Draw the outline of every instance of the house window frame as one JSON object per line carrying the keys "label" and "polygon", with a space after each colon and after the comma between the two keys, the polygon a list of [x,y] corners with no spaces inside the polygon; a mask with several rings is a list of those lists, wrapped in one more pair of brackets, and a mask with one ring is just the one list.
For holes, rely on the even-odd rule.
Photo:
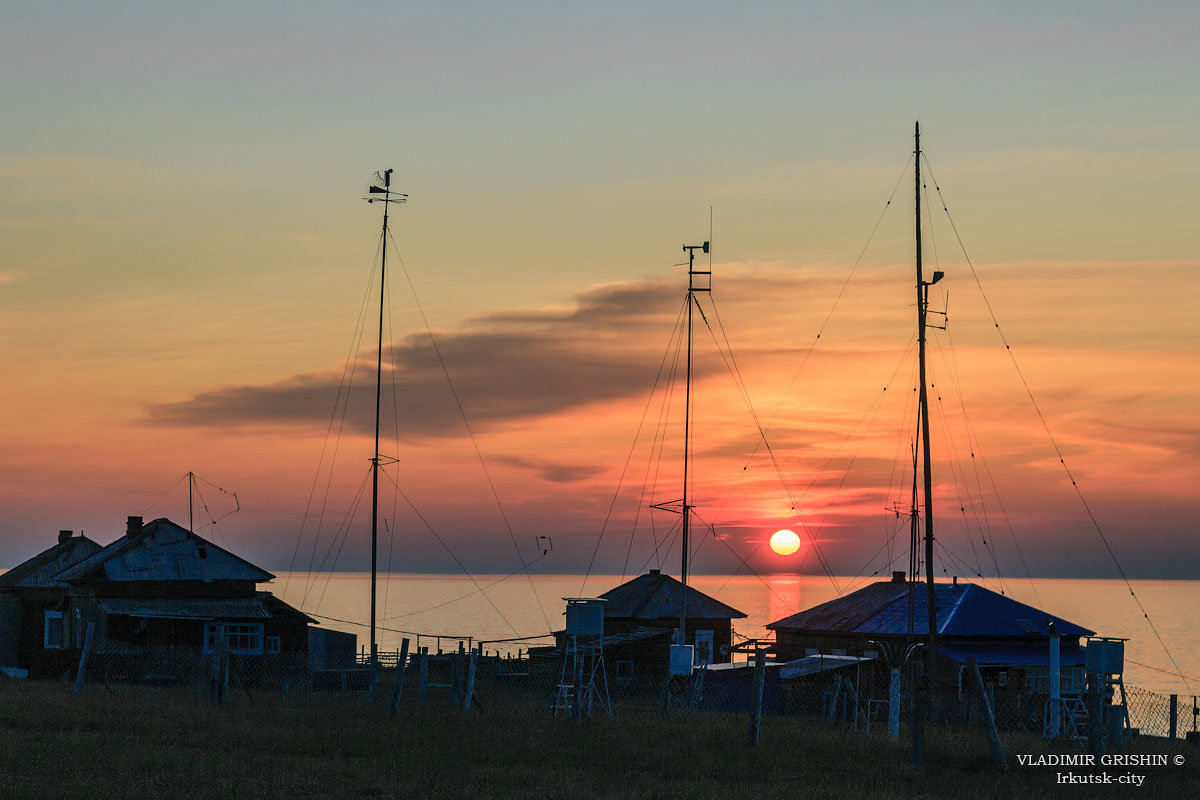
{"label": "house window frame", "polygon": [[271,655],[276,655],[281,653],[281,636],[278,635],[264,636],[264,648],[263,653]]}
{"label": "house window frame", "polygon": [[633,660],[628,659],[616,660],[616,679],[619,681],[632,681],[635,674],[635,665]]}
{"label": "house window frame", "polygon": [[262,655],[264,651],[264,627],[262,623],[233,622],[205,622],[203,639],[203,651],[207,654],[214,653],[217,640],[223,639],[227,643],[229,653],[235,655]]}
{"label": "house window frame", "polygon": [[[63,649],[65,643],[66,625],[63,612],[59,611],[45,610],[43,613],[43,649]],[[58,636],[57,643],[51,643],[50,634],[51,620],[55,619],[59,620],[58,629]]]}

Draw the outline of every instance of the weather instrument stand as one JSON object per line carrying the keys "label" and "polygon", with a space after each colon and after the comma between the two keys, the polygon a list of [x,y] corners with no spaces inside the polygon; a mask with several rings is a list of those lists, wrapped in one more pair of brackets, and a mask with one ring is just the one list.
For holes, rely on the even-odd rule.
{"label": "weather instrument stand", "polygon": [[605,600],[597,598],[563,598],[567,601],[564,662],[552,706],[553,715],[568,714],[573,720],[591,716],[593,705],[597,704],[612,719],[612,711],[603,654],[603,621]]}

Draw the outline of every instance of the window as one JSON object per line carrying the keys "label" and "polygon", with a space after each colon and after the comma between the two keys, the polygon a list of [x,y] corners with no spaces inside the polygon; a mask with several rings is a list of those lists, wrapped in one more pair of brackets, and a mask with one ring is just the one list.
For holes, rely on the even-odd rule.
{"label": "window", "polygon": [[617,680],[632,680],[634,676],[634,662],[631,660],[618,660],[616,663],[616,674]]}
{"label": "window", "polygon": [[240,654],[261,655],[263,651],[263,625],[259,623],[227,623],[211,622],[205,624],[204,647],[204,652],[211,653],[215,651],[220,640],[224,640],[231,654]]}
{"label": "window", "polygon": [[44,611],[44,649],[62,649],[64,642],[64,630],[63,613],[58,611]]}
{"label": "window", "polygon": [[281,652],[281,636],[268,636],[265,641],[266,643],[265,652],[269,654],[277,654]]}
{"label": "window", "polygon": [[80,650],[83,646],[83,627],[80,609],[76,608],[74,611],[74,618],[72,627],[72,631],[74,642],[74,647]]}

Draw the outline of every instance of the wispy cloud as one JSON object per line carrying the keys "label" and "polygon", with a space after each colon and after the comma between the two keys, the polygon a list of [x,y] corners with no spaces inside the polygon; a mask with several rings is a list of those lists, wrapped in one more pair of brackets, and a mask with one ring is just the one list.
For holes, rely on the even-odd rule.
{"label": "wispy cloud", "polygon": [[573,483],[585,480],[604,471],[603,467],[588,465],[577,465],[567,464],[541,459],[534,459],[510,455],[497,457],[492,460],[533,471],[543,480],[555,483]]}
{"label": "wispy cloud", "polygon": [[[563,412],[579,406],[644,393],[652,383],[679,299],[678,289],[653,281],[601,287],[580,295],[572,308],[499,313],[472,320],[462,329],[436,333],[436,349],[426,333],[414,333],[384,348],[384,391],[389,397],[387,414],[404,436],[451,436],[465,434],[462,418],[442,368],[443,362],[472,427],[482,430],[511,421]],[[269,384],[232,386],[203,392],[187,400],[152,405],[142,421],[167,426],[319,426],[327,424],[344,377],[342,370],[329,370],[286,377]],[[351,392],[345,420],[350,429],[365,433],[373,428],[373,392]],[[373,384],[368,373],[375,354],[363,351],[349,367],[355,385]],[[538,467],[549,480],[575,480],[580,473],[556,464]],[[629,335],[638,327],[654,328],[654,336],[641,339]]]}

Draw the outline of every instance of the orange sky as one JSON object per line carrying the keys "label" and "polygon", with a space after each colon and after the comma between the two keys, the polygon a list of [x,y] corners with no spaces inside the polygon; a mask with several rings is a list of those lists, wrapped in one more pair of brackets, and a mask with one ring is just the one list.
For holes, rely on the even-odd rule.
{"label": "orange sky", "polygon": [[[318,563],[368,468],[370,389],[359,370],[316,550],[305,514],[346,358],[374,353],[353,335],[378,241],[378,208],[360,202],[374,169],[395,168],[395,185],[413,197],[395,216],[395,236],[519,545],[531,558],[536,535],[555,540],[539,570],[584,570],[612,503],[595,569],[642,568],[672,518],[645,505],[679,497],[681,406],[670,405],[661,465],[651,454],[662,397],[652,397],[640,440],[633,442],[686,285],[678,245],[706,239],[714,209],[714,303],[776,459],[756,453],[757,430],[701,319],[696,324],[695,510],[725,542],[701,539],[695,569],[820,570],[813,539],[834,572],[884,569],[906,540],[883,509],[904,502],[913,367],[901,358],[913,334],[911,176],[900,177],[919,113],[929,158],[997,318],[1079,485],[1130,574],[1185,578],[1200,555],[1195,487],[1200,478],[1197,184],[1200,160],[1194,8],[1173,6],[1130,18],[1118,9],[1003,6],[983,17],[945,2],[932,30],[884,3],[812,13],[784,4],[752,4],[737,15],[639,8],[637,21],[597,7],[419,8],[298,9],[288,20],[254,4],[152,10],[124,2],[97,9],[30,8],[0,34],[9,124],[0,133],[0,314],[3,427],[0,431],[0,568],[21,561],[68,527],[109,542],[132,513],[186,519],[185,471],[237,493],[242,507],[211,535],[273,570]],[[935,196],[927,208],[926,263],[946,272],[933,307],[949,292],[950,329],[931,338],[936,509],[945,570],[1040,574],[1112,576],[1113,567],[1058,461]],[[400,441],[386,431],[391,475],[468,569],[507,572],[520,564],[400,271],[393,271],[388,357],[394,366]],[[393,568],[456,571],[454,560],[411,511],[385,497]],[[366,516],[357,514],[337,567],[366,566]],[[755,548],[783,526],[798,529],[806,545],[788,560]],[[897,179],[895,198],[829,322],[824,323]],[[212,518],[229,511],[231,498],[202,483]]]}

